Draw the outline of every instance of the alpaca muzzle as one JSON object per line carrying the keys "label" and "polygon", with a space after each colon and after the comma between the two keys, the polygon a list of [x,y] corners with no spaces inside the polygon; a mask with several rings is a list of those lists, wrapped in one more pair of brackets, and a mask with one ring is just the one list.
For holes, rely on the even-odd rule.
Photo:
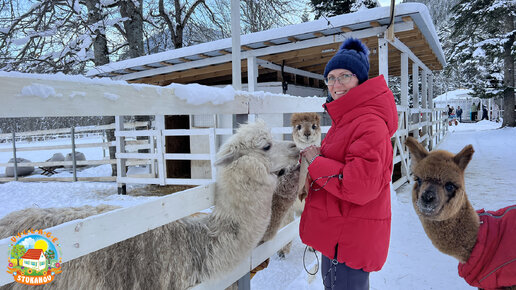
{"label": "alpaca muzzle", "polygon": [[417,202],[417,205],[421,213],[425,215],[431,215],[435,214],[439,204],[439,199],[437,193],[433,190],[425,190],[421,195]]}

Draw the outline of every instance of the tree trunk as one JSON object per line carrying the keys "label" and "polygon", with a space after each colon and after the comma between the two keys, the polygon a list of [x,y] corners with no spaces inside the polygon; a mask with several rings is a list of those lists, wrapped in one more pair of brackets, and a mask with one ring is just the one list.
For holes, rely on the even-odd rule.
{"label": "tree trunk", "polygon": [[[515,40],[514,34],[512,34],[507,42],[504,43],[504,100],[503,127],[516,127],[515,100],[514,90],[515,84],[514,73],[514,58],[511,53],[511,49],[513,44]],[[511,15],[511,13],[507,13],[506,17],[505,26],[505,33],[508,33],[514,31],[514,16]]]}
{"label": "tree trunk", "polygon": [[129,18],[129,19],[123,22],[126,36],[129,47],[129,58],[133,58],[138,57],[144,55],[143,30],[143,25],[142,6],[143,0],[137,0],[138,5],[134,5],[136,1],[130,0],[121,0],[119,5],[120,11],[121,16]]}
{"label": "tree trunk", "polygon": [[[90,27],[94,26],[98,28],[92,33],[93,36],[94,62],[96,66],[100,66],[109,63],[109,53],[106,36],[104,33],[105,29],[100,29],[101,27],[97,24],[103,20],[103,16],[100,3],[100,0],[88,0],[84,2],[88,10],[88,23]],[[104,116],[100,122],[105,125],[116,123],[114,116]],[[116,140],[114,130],[106,130],[106,137],[108,142],[112,142]],[[109,159],[115,159],[116,150],[116,146],[109,146]],[[117,171],[116,164],[112,164],[112,176],[117,176]]]}

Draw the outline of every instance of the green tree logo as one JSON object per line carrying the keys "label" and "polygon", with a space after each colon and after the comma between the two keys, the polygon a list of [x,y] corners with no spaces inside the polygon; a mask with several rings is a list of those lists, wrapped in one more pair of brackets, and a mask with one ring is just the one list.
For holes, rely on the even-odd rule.
{"label": "green tree logo", "polygon": [[19,244],[14,246],[13,247],[11,250],[11,256],[16,259],[18,260],[18,265],[20,265],[20,261],[19,260],[26,252],[26,250],[24,246]]}

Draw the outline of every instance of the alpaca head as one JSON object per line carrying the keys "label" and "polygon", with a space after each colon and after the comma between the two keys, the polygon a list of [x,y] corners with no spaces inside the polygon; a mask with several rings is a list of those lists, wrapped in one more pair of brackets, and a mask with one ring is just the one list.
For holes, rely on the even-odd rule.
{"label": "alpaca head", "polygon": [[316,113],[294,113],[291,117],[292,135],[293,139],[296,144],[300,149],[304,149],[311,145],[320,145],[321,139],[320,116]]}
{"label": "alpaca head", "polygon": [[284,169],[296,163],[299,158],[299,150],[293,142],[273,140],[270,131],[263,120],[257,120],[256,122],[242,125],[240,127],[219,150],[215,165],[224,166],[229,164],[243,156],[248,156],[261,160],[267,168],[269,173],[284,173]]}
{"label": "alpaca head", "polygon": [[474,152],[473,147],[468,145],[455,155],[447,151],[439,150],[429,152],[413,138],[409,137],[405,143],[409,149],[413,158],[412,171],[415,182],[413,187],[412,196],[413,205],[416,212],[421,218],[438,221],[442,221],[450,218],[456,215],[467,200],[464,179],[464,172],[466,167],[470,161]]}

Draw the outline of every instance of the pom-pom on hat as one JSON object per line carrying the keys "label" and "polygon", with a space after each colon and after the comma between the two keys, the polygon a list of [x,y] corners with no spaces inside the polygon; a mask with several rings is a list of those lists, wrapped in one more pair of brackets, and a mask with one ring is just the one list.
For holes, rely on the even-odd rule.
{"label": "pom-pom on hat", "polygon": [[368,57],[369,51],[365,45],[358,39],[354,38],[347,38],[342,44],[340,48],[334,56],[330,60],[327,64],[325,68],[324,75],[325,79],[328,75],[328,73],[335,69],[346,69],[350,71],[356,75],[358,79],[360,84],[367,80],[370,67]]}

